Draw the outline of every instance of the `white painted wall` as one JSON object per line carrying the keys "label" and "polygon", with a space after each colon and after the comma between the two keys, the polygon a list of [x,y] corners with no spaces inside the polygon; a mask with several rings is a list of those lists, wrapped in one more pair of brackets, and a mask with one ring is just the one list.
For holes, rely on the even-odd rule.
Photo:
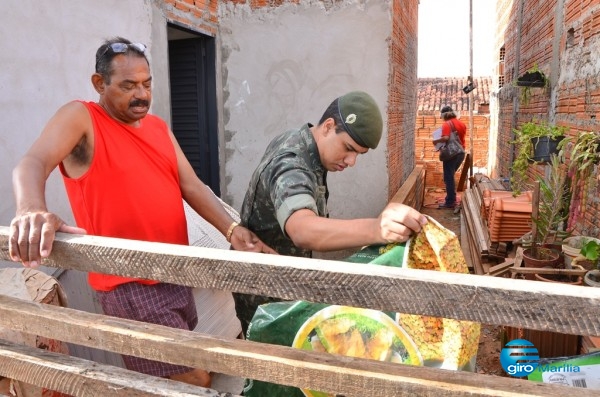
{"label": "white painted wall", "polygon": [[[386,124],[389,65],[388,43],[392,28],[390,2],[348,0],[326,11],[321,1],[304,1],[299,5],[288,4],[274,9],[268,8],[252,11],[246,6],[222,5],[220,11],[220,29],[224,111],[222,118],[224,129],[226,179],[224,183],[225,200],[239,210],[251,176],[270,140],[288,129],[298,127],[307,121],[316,124],[331,101],[347,92],[359,89],[369,92],[380,106]],[[327,180],[331,191],[329,209],[333,218],[348,218],[376,216],[386,204],[388,195],[388,174],[386,164],[386,143],[387,129],[377,149],[359,157],[356,166],[341,173],[330,173]]]}

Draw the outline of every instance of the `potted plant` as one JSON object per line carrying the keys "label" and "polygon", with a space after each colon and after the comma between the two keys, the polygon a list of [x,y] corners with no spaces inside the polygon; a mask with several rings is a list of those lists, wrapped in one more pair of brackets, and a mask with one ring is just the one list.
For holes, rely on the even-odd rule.
{"label": "potted plant", "polygon": [[586,236],[572,236],[563,240],[562,245],[563,254],[564,253],[574,258],[580,255],[581,249],[586,242],[590,239]]}
{"label": "potted plant", "polygon": [[594,240],[590,240],[582,247],[581,252],[581,256],[591,263],[592,269],[585,274],[584,281],[586,285],[598,287],[600,286],[600,272],[599,268],[600,248],[600,244],[595,238]]}
{"label": "potted plant", "polygon": [[511,185],[515,197],[524,190],[530,190],[530,186],[527,183],[527,171],[532,163],[545,163],[549,162],[551,154],[559,153],[558,145],[563,139],[567,130],[566,127],[551,125],[544,122],[531,121],[523,124],[520,128],[514,130],[515,138],[511,143],[515,145],[517,150],[512,166]]}
{"label": "potted plant", "polygon": [[600,161],[600,135],[595,132],[580,132],[574,137],[567,137],[560,142],[558,147],[560,151],[561,157],[569,159],[568,175],[570,179],[571,200],[569,228],[573,228],[577,222],[579,215],[585,211],[587,200],[587,193],[590,188],[589,183],[595,183],[596,179],[591,177],[594,170],[594,166]]}
{"label": "potted plant", "polygon": [[537,64],[534,64],[534,66],[528,70],[523,75],[518,77],[514,84],[521,88],[520,102],[524,105],[528,104],[531,97],[531,88],[537,87],[540,88],[547,88],[548,84],[548,80],[544,73],[538,68]]}
{"label": "potted plant", "polygon": [[550,171],[548,180],[539,177],[539,203],[533,203],[537,208],[532,215],[533,226],[531,247],[523,251],[524,266],[533,267],[557,266],[560,261],[560,251],[551,246],[559,243],[570,234],[565,229],[565,223],[568,217],[568,212],[570,196],[567,181],[567,169],[556,154],[551,157]]}
{"label": "potted plant", "polygon": [[531,68],[525,72],[525,74],[517,78],[516,85],[522,87],[537,87],[542,88],[547,87],[548,81],[544,73],[540,70],[536,64]]}
{"label": "potted plant", "polygon": [[592,237],[580,235],[575,236],[571,236],[564,239],[561,246],[565,261],[565,265],[569,266],[572,260],[580,256],[582,248],[590,241],[594,240],[598,243],[600,243],[600,239],[596,239]]}

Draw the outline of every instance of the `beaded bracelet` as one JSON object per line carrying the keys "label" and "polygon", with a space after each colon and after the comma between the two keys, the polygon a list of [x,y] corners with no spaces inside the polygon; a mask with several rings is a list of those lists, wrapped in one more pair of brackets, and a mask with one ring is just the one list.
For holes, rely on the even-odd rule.
{"label": "beaded bracelet", "polygon": [[231,236],[232,238],[233,231],[235,228],[235,227],[239,226],[239,223],[235,222],[233,222],[228,229],[227,233],[226,234],[226,238],[227,242],[231,242]]}

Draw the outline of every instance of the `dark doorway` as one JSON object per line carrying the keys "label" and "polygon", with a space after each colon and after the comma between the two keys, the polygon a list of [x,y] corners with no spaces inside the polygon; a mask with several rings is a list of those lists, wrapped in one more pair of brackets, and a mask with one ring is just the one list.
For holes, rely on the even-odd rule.
{"label": "dark doorway", "polygon": [[212,189],[216,195],[220,197],[218,146],[215,70],[215,42],[214,38],[182,30],[169,26],[169,61],[172,127],[175,137],[199,178]]}

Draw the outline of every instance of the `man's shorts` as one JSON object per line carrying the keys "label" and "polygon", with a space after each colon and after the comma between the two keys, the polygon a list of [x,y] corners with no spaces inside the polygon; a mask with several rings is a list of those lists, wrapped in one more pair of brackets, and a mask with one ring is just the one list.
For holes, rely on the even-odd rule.
{"label": "man's shorts", "polygon": [[[119,286],[115,289],[107,292],[97,291],[98,298],[105,314],[111,316],[167,326],[187,330],[193,330],[198,322],[198,318],[194,299],[191,288],[174,284],[162,283],[151,285],[144,285],[133,281]],[[162,377],[166,377],[192,371],[192,368],[164,363],[132,356],[122,355],[127,369],[146,374]]]}

